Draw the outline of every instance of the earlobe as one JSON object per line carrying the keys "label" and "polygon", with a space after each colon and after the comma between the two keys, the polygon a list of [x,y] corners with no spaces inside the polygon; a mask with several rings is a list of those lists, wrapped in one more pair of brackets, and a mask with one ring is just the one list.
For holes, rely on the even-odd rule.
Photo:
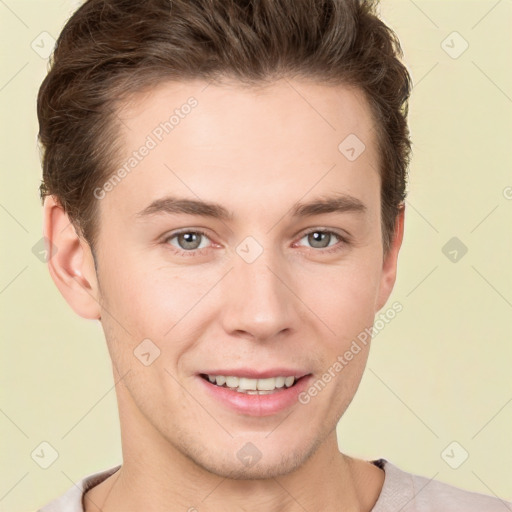
{"label": "earlobe", "polygon": [[398,255],[403,239],[404,229],[405,203],[400,208],[399,213],[396,218],[394,234],[387,255],[384,257],[379,292],[376,305],[376,312],[383,308],[392,292],[396,280]]}
{"label": "earlobe", "polygon": [[65,299],[75,312],[83,318],[92,319],[100,318],[101,308],[99,302],[100,298],[94,262],[89,244],[81,237],[77,233],[59,202],[52,196],[46,196],[44,203],[44,214],[43,229],[46,240],[48,252],[47,260],[50,274],[57,287]]}

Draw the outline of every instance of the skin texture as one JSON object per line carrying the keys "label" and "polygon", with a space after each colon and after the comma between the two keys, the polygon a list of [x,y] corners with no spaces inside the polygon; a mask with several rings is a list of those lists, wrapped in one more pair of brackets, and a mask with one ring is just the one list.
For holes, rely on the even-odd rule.
{"label": "skin texture", "polygon": [[[403,235],[403,210],[399,217],[391,249],[384,258],[382,245],[379,164],[373,120],[363,94],[357,90],[305,81],[280,80],[265,89],[248,89],[234,83],[215,85],[199,81],[162,84],[147,93],[134,96],[118,113],[123,151],[117,164],[121,167],[152,131],[193,95],[198,105],[118,184],[99,201],[101,225],[96,255],[98,274],[88,244],[77,236],[66,215],[51,196],[45,203],[45,234],[59,250],[49,258],[49,270],[58,288],[75,312],[85,318],[101,320],[113,365],[122,436],[123,464],[121,470],[87,493],[86,511],[181,511],[264,510],[269,511],[372,510],[384,482],[384,472],[368,462],[346,456],[338,450],[335,427],[357,391],[367,361],[369,344],[308,404],[297,404],[279,413],[258,418],[237,413],[207,396],[197,374],[209,369],[245,367],[263,369],[282,366],[296,368],[320,377],[350,346],[359,333],[372,326],[375,314],[385,305],[395,281],[397,258]],[[232,222],[192,215],[160,214],[141,219],[135,215],[152,201],[167,195],[217,202],[234,213]],[[353,195],[367,207],[364,212],[329,213],[293,220],[288,213],[296,201],[306,202],[334,192]],[[196,241],[202,253],[178,255],[172,249],[192,252],[181,237],[168,237],[184,227],[208,232]],[[349,161],[337,147],[350,134],[355,134],[367,147],[355,161]],[[160,356],[146,367],[133,353],[143,339],[149,339],[160,349]],[[255,238],[264,252],[249,265],[235,250],[248,236]],[[251,467],[243,466],[236,453],[249,441],[261,452],[261,459]],[[328,229],[350,238],[346,244],[334,235],[323,244],[304,234],[309,228]],[[336,245],[340,251],[325,253]]]}

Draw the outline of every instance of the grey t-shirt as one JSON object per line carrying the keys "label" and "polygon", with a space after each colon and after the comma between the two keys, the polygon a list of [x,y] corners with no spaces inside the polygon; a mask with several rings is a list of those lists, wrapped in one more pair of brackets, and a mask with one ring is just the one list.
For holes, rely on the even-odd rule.
{"label": "grey t-shirt", "polygon": [[[385,471],[385,480],[379,497],[371,512],[503,512],[512,511],[512,503],[495,497],[464,490],[436,480],[403,471],[385,459],[378,459],[371,462]],[[41,508],[36,512],[84,512],[83,497],[87,491],[101,482],[117,471],[121,465],[87,476],[71,488],[64,494]]]}

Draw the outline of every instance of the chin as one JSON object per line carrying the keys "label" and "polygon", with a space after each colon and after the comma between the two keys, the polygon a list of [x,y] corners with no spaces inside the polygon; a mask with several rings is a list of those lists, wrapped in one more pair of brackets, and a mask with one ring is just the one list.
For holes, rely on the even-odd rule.
{"label": "chin", "polygon": [[302,446],[287,447],[282,443],[275,446],[268,446],[260,450],[256,447],[263,445],[264,441],[260,442],[256,439],[242,443],[242,447],[236,451],[233,458],[225,459],[229,450],[207,455],[207,449],[191,458],[196,464],[209,472],[221,477],[236,480],[263,480],[286,475],[293,472],[303,465],[313,455],[320,444],[320,440],[306,447]]}

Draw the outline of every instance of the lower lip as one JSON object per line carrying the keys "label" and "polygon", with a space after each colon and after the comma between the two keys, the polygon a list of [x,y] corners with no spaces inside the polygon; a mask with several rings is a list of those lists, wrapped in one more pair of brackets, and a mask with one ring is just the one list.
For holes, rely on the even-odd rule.
{"label": "lower lip", "polygon": [[281,412],[298,402],[298,395],[307,388],[312,377],[312,375],[305,376],[298,380],[295,385],[289,388],[284,387],[271,394],[260,395],[243,393],[232,389],[215,385],[198,375],[197,378],[208,394],[212,397],[231,409],[241,414],[252,416],[269,416]]}

